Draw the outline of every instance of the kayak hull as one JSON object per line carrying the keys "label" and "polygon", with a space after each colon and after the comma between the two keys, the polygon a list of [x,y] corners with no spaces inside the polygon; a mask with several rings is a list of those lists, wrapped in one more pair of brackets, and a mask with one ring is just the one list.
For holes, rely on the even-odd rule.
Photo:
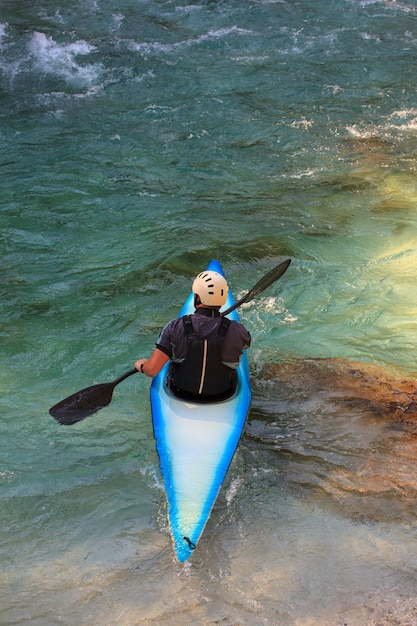
{"label": "kayak hull", "polygon": [[[235,452],[245,424],[251,397],[247,355],[243,354],[238,370],[238,385],[233,397],[224,401],[213,403],[196,403],[178,399],[171,394],[165,384],[168,368],[168,363],[152,382],[150,393],[154,434],[168,503],[168,516],[176,557],[181,562],[187,560],[200,539]],[[182,316],[194,312],[193,295],[191,293],[178,316]],[[219,261],[211,261],[206,268],[224,274]],[[228,308],[235,303],[229,290],[228,299],[223,308]],[[230,319],[239,320],[238,313],[234,311],[229,314]]]}

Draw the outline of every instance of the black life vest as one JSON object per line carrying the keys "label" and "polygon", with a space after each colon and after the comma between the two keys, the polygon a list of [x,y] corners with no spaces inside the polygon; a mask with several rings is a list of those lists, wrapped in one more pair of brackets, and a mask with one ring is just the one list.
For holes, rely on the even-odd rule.
{"label": "black life vest", "polygon": [[223,316],[216,335],[208,338],[200,338],[195,335],[190,315],[182,317],[187,338],[188,351],[186,358],[181,363],[171,362],[170,371],[170,387],[174,394],[180,397],[195,399],[199,401],[214,401],[224,399],[234,394],[236,383],[236,374],[235,370],[223,364],[221,360],[221,349],[223,341],[231,321]]}

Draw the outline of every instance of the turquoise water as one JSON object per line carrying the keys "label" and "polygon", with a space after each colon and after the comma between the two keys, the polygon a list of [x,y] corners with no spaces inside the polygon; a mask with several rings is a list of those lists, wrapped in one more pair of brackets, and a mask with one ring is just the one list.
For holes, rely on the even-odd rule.
{"label": "turquoise water", "polygon": [[[262,383],[262,366],[289,358],[340,357],[401,368],[408,376],[416,372],[417,117],[415,75],[417,4],[390,0],[175,2],[85,0],[17,2],[3,1],[0,7],[1,340],[0,409],[1,541],[0,624],[194,624],[198,623],[310,625],[337,624],[409,623],[414,614],[416,573],[415,452],[413,441],[385,429],[385,424],[359,412],[334,412],[319,396],[290,397]],[[285,276],[266,293],[241,308],[241,316],[255,340],[249,356],[255,393],[246,433],[199,548],[189,563],[180,566],[173,559],[149,411],[149,381],[134,376],[120,385],[109,408],[73,427],[59,427],[47,413],[52,404],[84,386],[116,378],[151,350],[161,327],[180,310],[195,274],[213,258],[220,259],[236,297],[243,295],[272,267],[289,255],[294,261]]]}

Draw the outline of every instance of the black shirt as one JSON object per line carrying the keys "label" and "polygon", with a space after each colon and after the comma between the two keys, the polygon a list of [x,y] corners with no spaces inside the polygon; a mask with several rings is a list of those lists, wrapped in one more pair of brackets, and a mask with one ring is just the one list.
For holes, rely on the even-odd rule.
{"label": "black shirt", "polygon": [[[182,318],[175,318],[168,323],[162,331],[156,343],[156,347],[166,354],[173,362],[180,363],[186,358],[188,349],[187,343],[187,339]],[[240,322],[232,320],[224,339],[221,351],[222,363],[234,369],[238,367],[243,350],[249,348],[251,341],[250,334]],[[198,308],[191,317],[194,331],[199,338],[203,339],[216,335],[222,319],[221,315],[217,310],[202,308]]]}

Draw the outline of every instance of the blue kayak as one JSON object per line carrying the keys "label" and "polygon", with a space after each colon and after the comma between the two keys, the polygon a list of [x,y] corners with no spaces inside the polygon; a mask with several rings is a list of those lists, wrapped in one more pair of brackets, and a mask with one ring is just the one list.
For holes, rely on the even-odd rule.
{"label": "blue kayak", "polygon": [[[168,363],[153,380],[150,392],[154,434],[168,503],[168,516],[176,556],[180,563],[188,559],[200,539],[235,452],[244,427],[251,400],[250,381],[246,354],[243,354],[238,370],[238,383],[235,395],[227,400],[208,404],[197,403],[178,399],[167,389],[166,382]],[[195,312],[192,292],[179,313],[179,317]],[[224,275],[223,269],[218,261],[212,260],[206,268]],[[228,299],[224,306],[224,311],[235,304],[230,289]],[[235,309],[227,316],[231,319],[240,320]]]}

